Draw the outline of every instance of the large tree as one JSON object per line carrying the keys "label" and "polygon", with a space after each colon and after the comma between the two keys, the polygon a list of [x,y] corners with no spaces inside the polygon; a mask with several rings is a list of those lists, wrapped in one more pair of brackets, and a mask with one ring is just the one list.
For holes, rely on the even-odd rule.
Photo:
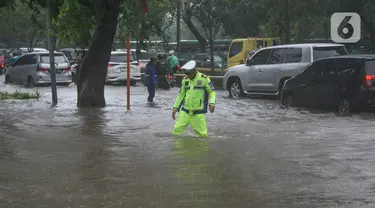
{"label": "large tree", "polygon": [[34,8],[34,10],[30,10],[29,6],[19,1],[13,1],[12,5],[8,5],[0,9],[0,30],[4,33],[6,33],[9,38],[13,40],[8,42],[16,42],[22,44],[22,47],[27,47],[29,51],[32,51],[34,47],[46,37],[45,30],[46,26],[45,21],[45,14],[43,10],[39,6]]}

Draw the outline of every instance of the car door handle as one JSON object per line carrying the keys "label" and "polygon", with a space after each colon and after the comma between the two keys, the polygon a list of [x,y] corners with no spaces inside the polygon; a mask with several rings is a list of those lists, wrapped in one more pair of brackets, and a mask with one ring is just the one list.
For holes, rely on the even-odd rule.
{"label": "car door handle", "polygon": [[262,69],[258,69],[258,72],[263,72],[263,70]]}

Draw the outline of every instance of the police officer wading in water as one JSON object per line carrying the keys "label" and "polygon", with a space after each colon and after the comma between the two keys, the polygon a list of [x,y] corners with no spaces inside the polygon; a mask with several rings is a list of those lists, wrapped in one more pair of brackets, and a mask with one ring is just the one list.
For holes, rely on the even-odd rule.
{"label": "police officer wading in water", "polygon": [[207,76],[199,72],[195,69],[196,63],[194,60],[188,62],[181,68],[187,76],[183,79],[180,91],[176,99],[175,103],[173,107],[172,117],[175,121],[176,117],[176,113],[179,112],[178,117],[173,130],[172,135],[179,135],[184,132],[187,127],[191,124],[193,129],[199,136],[204,137],[208,136],[205,113],[207,113],[207,108],[209,108],[210,112],[213,113],[215,109],[216,95],[213,84]]}

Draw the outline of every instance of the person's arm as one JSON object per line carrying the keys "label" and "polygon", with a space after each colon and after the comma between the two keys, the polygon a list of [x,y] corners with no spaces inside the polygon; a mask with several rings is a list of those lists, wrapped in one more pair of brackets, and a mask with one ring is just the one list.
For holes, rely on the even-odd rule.
{"label": "person's arm", "polygon": [[209,95],[209,105],[215,106],[216,102],[216,93],[214,89],[213,83],[211,82],[210,78],[206,76],[205,88]]}
{"label": "person's arm", "polygon": [[180,90],[173,107],[173,111],[177,112],[179,110],[182,103],[185,97],[186,92],[185,87],[185,81],[183,78]]}
{"label": "person's arm", "polygon": [[152,84],[155,85],[156,85],[156,72],[155,67],[150,67],[151,71],[150,75],[152,80]]}

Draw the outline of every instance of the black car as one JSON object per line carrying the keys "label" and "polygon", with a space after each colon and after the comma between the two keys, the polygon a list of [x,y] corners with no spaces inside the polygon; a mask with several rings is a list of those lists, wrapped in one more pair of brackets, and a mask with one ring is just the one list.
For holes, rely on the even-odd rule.
{"label": "black car", "polygon": [[337,110],[341,116],[354,111],[358,111],[364,109],[375,106],[375,55],[350,55],[348,56],[339,56],[328,58],[320,59],[312,63],[298,75],[286,81],[281,92],[281,101],[283,105],[290,106],[299,106],[317,108],[329,108]]}

